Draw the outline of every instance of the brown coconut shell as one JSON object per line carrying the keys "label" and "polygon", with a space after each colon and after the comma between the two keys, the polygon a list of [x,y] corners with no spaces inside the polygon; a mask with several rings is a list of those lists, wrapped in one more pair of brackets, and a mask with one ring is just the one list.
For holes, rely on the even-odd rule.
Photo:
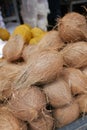
{"label": "brown coconut shell", "polygon": [[83,67],[87,65],[87,42],[77,42],[74,44],[70,44],[65,47],[61,52],[63,56],[64,62],[65,60],[65,65],[69,67],[71,67],[78,68]]}
{"label": "brown coconut shell", "polygon": [[76,120],[77,118],[78,120],[79,114],[79,107],[77,103],[73,103],[65,107],[59,109],[55,109],[53,113],[53,116],[55,120],[56,127],[59,128],[69,124],[70,123]]}
{"label": "brown coconut shell", "polygon": [[85,95],[80,95],[80,96],[76,98],[76,102],[78,103],[80,109],[80,113],[86,114],[87,112],[87,94],[83,94]]}
{"label": "brown coconut shell", "polygon": [[61,107],[65,105],[70,104],[72,100],[71,90],[67,83],[62,79],[60,77],[58,80],[52,83],[45,86],[43,90],[44,90],[45,93],[48,98],[49,103],[54,107],[56,108]]}
{"label": "brown coconut shell", "polygon": [[47,32],[45,36],[42,38],[38,44],[38,45],[40,48],[41,49],[50,49],[48,48],[57,50],[61,48],[62,48],[64,44],[60,38],[59,35],[58,31],[54,30]]}
{"label": "brown coconut shell", "polygon": [[21,55],[23,48],[25,42],[24,42],[23,38],[19,35],[14,35],[13,37],[12,35],[6,44],[3,48],[3,54],[4,58],[8,61],[14,61],[20,58],[21,56]]}
{"label": "brown coconut shell", "polygon": [[21,66],[12,64],[7,62],[3,62],[5,63],[1,65],[0,68],[0,100],[8,99],[10,96],[12,92],[12,86],[11,85],[18,73],[20,73],[20,72],[22,68]]}
{"label": "brown coconut shell", "polygon": [[72,94],[75,95],[86,93],[87,93],[87,77],[78,69],[70,68],[65,69],[62,73],[62,76],[64,80],[66,80],[69,85],[71,88]]}
{"label": "brown coconut shell", "polygon": [[29,85],[36,84],[36,85],[39,84],[41,84],[39,85],[51,82],[57,78],[57,76],[59,76],[62,70],[63,66],[63,61],[62,57],[57,51],[51,50],[43,50],[45,51],[41,51],[37,53],[35,53],[35,54],[31,56],[30,60],[31,61],[27,63],[25,67],[26,68],[22,70],[24,71],[21,71],[15,80],[13,84],[13,85],[15,88],[26,87]]}
{"label": "brown coconut shell", "polygon": [[13,115],[9,110],[8,112],[8,109],[4,107],[0,107],[0,130],[27,130],[27,128],[26,124],[23,123],[25,122],[22,122],[15,117]]}
{"label": "brown coconut shell", "polygon": [[84,16],[80,14],[75,12],[70,12],[72,13],[68,13],[62,18],[58,21],[58,27],[59,35],[64,42],[69,42],[67,43],[71,42],[82,41],[87,41],[87,25],[85,16]]}
{"label": "brown coconut shell", "polygon": [[35,121],[30,122],[30,128],[28,129],[33,130],[53,130],[54,128],[54,121],[52,116],[48,113],[43,112],[45,113],[43,114],[41,114],[38,119],[34,120]]}
{"label": "brown coconut shell", "polygon": [[12,113],[17,117],[22,120],[27,121],[31,121],[38,118],[40,111],[42,111],[46,105],[46,98],[44,93],[38,88],[34,86],[33,87],[23,88],[20,89],[13,92],[11,100],[9,102],[9,106],[8,106]]}

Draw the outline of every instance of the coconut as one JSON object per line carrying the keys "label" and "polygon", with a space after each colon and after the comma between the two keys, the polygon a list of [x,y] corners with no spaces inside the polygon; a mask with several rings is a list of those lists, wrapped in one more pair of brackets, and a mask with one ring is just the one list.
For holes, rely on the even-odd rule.
{"label": "coconut", "polygon": [[71,67],[78,68],[83,67],[87,65],[87,42],[77,42],[74,44],[70,44],[65,47],[61,52],[63,56],[64,62],[65,60],[65,65]]}
{"label": "coconut", "polygon": [[6,59],[2,58],[0,60],[0,70],[2,66],[6,64],[7,64],[7,63]]}
{"label": "coconut", "polygon": [[27,87],[19,89],[13,92],[11,100],[10,99],[9,104],[8,106],[12,113],[17,117],[22,120],[27,121],[31,121],[38,118],[38,116],[41,110],[42,111],[46,105],[46,98],[44,93],[38,88],[34,86],[32,87]]}
{"label": "coconut", "polygon": [[6,62],[4,62],[0,67],[0,100],[3,100],[9,98],[12,92],[12,86],[11,85],[18,73],[20,73],[22,67],[18,65],[16,65]]}
{"label": "coconut", "polygon": [[0,107],[0,130],[27,130],[27,126],[23,123],[25,122],[22,122],[15,117],[13,115],[6,107]]}
{"label": "coconut", "polygon": [[42,39],[38,44],[38,45],[40,48],[41,49],[48,49],[48,48],[57,50],[63,47],[64,43],[62,41],[59,36],[58,31],[54,30],[50,31],[42,38]]}
{"label": "coconut", "polygon": [[75,95],[86,93],[87,93],[87,77],[78,69],[70,68],[65,69],[62,73],[62,76],[64,80],[66,80],[69,85],[71,88],[72,94]]}
{"label": "coconut", "polygon": [[79,104],[80,112],[81,113],[86,114],[87,112],[87,94],[83,95],[80,95],[80,96],[76,98],[76,102]]}
{"label": "coconut", "polygon": [[65,107],[59,109],[55,109],[53,113],[53,117],[55,118],[56,127],[58,127],[59,128],[69,124],[70,123],[76,120],[77,118],[78,120],[79,114],[79,108],[78,104],[74,102],[74,103],[71,104]]}
{"label": "coconut", "polygon": [[87,27],[86,20],[85,16],[84,16],[80,14],[75,12],[70,12],[72,13],[68,13],[62,18],[58,21],[58,27],[59,35],[64,42],[73,42],[85,40],[84,41],[86,40],[87,42]]}
{"label": "coconut", "polygon": [[20,58],[21,57],[22,49],[23,51],[24,41],[21,35],[14,35],[13,37],[12,35],[6,44],[3,48],[3,54],[4,58],[8,61],[14,61]]}
{"label": "coconut", "polygon": [[82,72],[87,76],[87,67],[83,67],[85,68],[82,68]]}
{"label": "coconut", "polygon": [[49,113],[43,113],[45,114],[41,114],[38,119],[34,120],[35,121],[30,122],[30,128],[28,129],[33,130],[53,130],[54,126],[54,121],[52,117]]}
{"label": "coconut", "polygon": [[35,54],[31,56],[30,61],[26,64],[25,69],[22,70],[20,74],[19,72],[19,75],[18,75],[13,83],[13,85],[16,89],[22,87],[28,87],[26,86],[34,84],[36,85],[41,84],[39,85],[44,84],[51,82],[57,78],[57,76],[59,76],[62,70],[63,66],[63,60],[61,54],[60,55],[57,51],[51,50],[43,50],[45,51],[41,51],[37,53],[35,53]]}
{"label": "coconut", "polygon": [[30,61],[29,59],[32,54],[33,56],[35,52],[39,50],[37,49],[39,49],[37,45],[28,45],[24,47],[22,54],[22,56],[25,62]]}
{"label": "coconut", "polygon": [[52,83],[45,86],[43,90],[44,90],[45,93],[48,98],[49,102],[53,107],[58,108],[56,107],[61,107],[65,105],[70,104],[70,103],[72,100],[71,91],[68,85],[63,79],[59,78],[58,80]]}

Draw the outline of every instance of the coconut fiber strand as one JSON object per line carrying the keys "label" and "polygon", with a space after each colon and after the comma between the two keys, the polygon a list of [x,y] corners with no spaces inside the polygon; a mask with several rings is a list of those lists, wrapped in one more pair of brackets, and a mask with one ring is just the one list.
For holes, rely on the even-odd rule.
{"label": "coconut fiber strand", "polygon": [[58,52],[53,50],[51,51],[46,50],[44,51],[43,51],[36,53],[30,58],[30,62],[28,62],[28,63],[18,76],[16,78],[14,82],[13,83],[14,88],[27,87],[28,85],[37,84],[43,84],[51,82],[56,79],[57,76],[59,76],[61,71],[62,71],[63,65],[63,61],[62,57]]}

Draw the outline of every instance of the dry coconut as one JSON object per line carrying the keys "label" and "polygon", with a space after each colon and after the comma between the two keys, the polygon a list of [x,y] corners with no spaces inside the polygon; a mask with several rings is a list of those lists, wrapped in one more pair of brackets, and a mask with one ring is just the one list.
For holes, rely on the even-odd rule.
{"label": "dry coconut", "polygon": [[25,62],[30,61],[30,56],[34,55],[39,49],[37,45],[28,45],[24,47],[22,54],[22,58],[23,58]]}
{"label": "dry coconut", "polygon": [[53,130],[54,126],[54,121],[51,115],[47,113],[45,113],[41,115],[40,114],[39,118],[31,122],[30,121],[30,126],[29,130]]}
{"label": "dry coconut", "polygon": [[3,54],[4,58],[8,61],[13,61],[18,59],[22,56],[21,55],[23,48],[25,42],[24,41],[21,35],[14,35],[13,37],[12,35],[6,44],[3,48]]}
{"label": "dry coconut", "polygon": [[9,111],[8,110],[6,107],[0,107],[0,130],[27,130],[27,126],[24,124],[25,123],[20,121],[15,117],[14,117],[12,113]]}
{"label": "dry coconut", "polygon": [[87,42],[75,42],[77,43],[67,45],[61,52],[61,53],[63,56],[64,62],[65,60],[65,65],[69,67],[71,67],[78,68],[83,67],[87,65]]}
{"label": "dry coconut", "polygon": [[64,80],[66,80],[69,85],[71,88],[72,94],[75,95],[86,93],[87,93],[87,77],[78,69],[70,68],[65,69],[62,73],[62,76]]}
{"label": "dry coconut", "polygon": [[58,32],[59,31],[53,30],[51,31],[49,31],[42,39],[38,44],[38,45],[40,48],[41,49],[50,49],[48,48],[57,50],[61,48],[62,48],[64,44],[60,38]]}
{"label": "dry coconut", "polygon": [[12,92],[12,86],[11,85],[18,73],[20,73],[20,72],[22,68],[21,66],[13,64],[7,62],[3,62],[3,63],[0,67],[0,100],[3,100],[9,98]]}
{"label": "dry coconut", "polygon": [[30,57],[30,62],[27,63],[25,67],[21,72],[22,73],[18,73],[20,74],[18,75],[13,83],[13,85],[16,89],[22,87],[28,87],[26,86],[34,84],[36,85],[41,84],[39,85],[51,82],[57,78],[58,75],[59,77],[61,70],[62,72],[63,65],[63,61],[62,57],[57,51],[51,50],[52,51],[48,50],[46,50],[36,53]]}
{"label": "dry coconut", "polygon": [[43,90],[44,90],[45,93],[48,98],[49,102],[53,107],[58,108],[56,107],[61,107],[65,105],[70,104],[72,100],[71,90],[68,85],[63,79],[59,78],[58,80],[52,83],[45,86]]}
{"label": "dry coconut", "polygon": [[85,16],[84,16],[80,14],[75,12],[70,12],[72,13],[68,13],[62,18],[58,21],[58,27],[59,35],[64,42],[72,42],[81,41],[85,41],[86,40],[87,42],[87,25]]}
{"label": "dry coconut", "polygon": [[29,122],[33,120],[38,118],[40,111],[41,111],[45,108],[46,104],[46,98],[44,93],[38,88],[34,86],[31,87],[23,88],[22,88],[13,92],[11,100],[9,102],[9,106],[8,106],[11,111],[14,115],[20,119],[25,121],[29,121]]}
{"label": "dry coconut", "polygon": [[85,68],[82,68],[82,72],[87,76],[87,67],[83,67]]}
{"label": "dry coconut", "polygon": [[76,120],[77,118],[78,120],[79,114],[79,107],[77,103],[73,103],[65,107],[59,109],[55,109],[53,113],[53,116],[55,120],[56,127],[58,127],[59,128],[69,124],[70,123]]}
{"label": "dry coconut", "polygon": [[86,114],[87,112],[87,95],[86,94],[85,95],[81,95],[75,99],[77,100],[75,101],[79,104],[80,112],[81,113]]}

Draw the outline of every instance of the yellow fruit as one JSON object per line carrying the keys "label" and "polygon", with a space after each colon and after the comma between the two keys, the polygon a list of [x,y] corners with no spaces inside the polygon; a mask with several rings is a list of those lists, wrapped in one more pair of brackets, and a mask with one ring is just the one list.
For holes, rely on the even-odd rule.
{"label": "yellow fruit", "polygon": [[31,29],[31,32],[33,37],[37,37],[45,32],[41,29],[37,27],[35,27]]}
{"label": "yellow fruit", "polygon": [[38,44],[39,41],[44,37],[45,33],[43,34],[42,34],[37,37],[32,38],[29,43],[30,44]]}
{"label": "yellow fruit", "polygon": [[30,25],[26,23],[24,25],[28,27],[30,29],[32,29],[31,25]]}
{"label": "yellow fruit", "polygon": [[2,39],[4,41],[9,39],[10,35],[10,34],[6,29],[2,28],[0,28],[0,39]]}
{"label": "yellow fruit", "polygon": [[23,24],[24,25],[20,25],[15,28],[15,30],[14,30],[12,35],[20,34],[23,38],[25,42],[25,43],[29,43],[30,40],[32,35],[30,30],[27,26]]}

